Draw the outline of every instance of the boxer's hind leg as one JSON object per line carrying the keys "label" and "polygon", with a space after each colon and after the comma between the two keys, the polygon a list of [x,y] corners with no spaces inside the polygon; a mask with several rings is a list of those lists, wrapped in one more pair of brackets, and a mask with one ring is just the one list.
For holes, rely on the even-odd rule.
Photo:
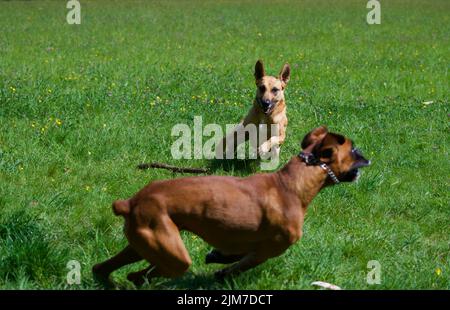
{"label": "boxer's hind leg", "polygon": [[171,278],[178,277],[184,274],[192,263],[191,259],[184,245],[177,227],[167,215],[163,215],[157,221],[153,228],[147,227],[139,228],[133,233],[128,235],[130,243],[139,254],[151,264],[151,266],[137,273],[132,273],[127,276],[135,283],[140,283],[139,277],[145,277],[149,278],[161,276]]}
{"label": "boxer's hind leg", "polygon": [[134,263],[139,261],[143,259],[129,244],[120,252],[111,258],[101,263],[95,265],[92,270],[95,277],[100,280],[104,282],[109,282],[109,275],[114,271],[126,265]]}

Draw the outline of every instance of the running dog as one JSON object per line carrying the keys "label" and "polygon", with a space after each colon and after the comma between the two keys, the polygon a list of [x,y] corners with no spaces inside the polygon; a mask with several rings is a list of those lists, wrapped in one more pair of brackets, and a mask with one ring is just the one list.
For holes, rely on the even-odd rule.
{"label": "running dog", "polygon": [[249,140],[248,125],[254,125],[256,130],[256,137],[259,140],[260,125],[265,125],[267,131],[260,135],[264,138],[259,141],[251,141],[252,145],[257,151],[258,156],[265,158],[273,150],[273,155],[278,156],[280,151],[280,146],[285,140],[288,121],[286,114],[286,107],[284,91],[289,81],[291,72],[289,64],[286,63],[281,70],[278,77],[270,76],[266,75],[262,61],[258,60],[255,66],[255,70],[254,75],[257,88],[255,98],[252,107],[246,116],[237,127],[224,138],[216,150],[216,158],[222,159],[225,151],[226,153],[226,158],[229,159],[233,158],[239,144]]}
{"label": "running dog", "polygon": [[140,261],[144,259],[150,263],[150,267],[128,275],[128,279],[137,285],[142,284],[145,279],[159,276],[172,278],[181,276],[187,271],[192,261],[180,235],[181,230],[191,231],[215,248],[206,257],[206,263],[232,264],[216,272],[216,276],[220,278],[245,271],[283,253],[301,237],[304,218],[309,204],[322,188],[342,182],[353,182],[359,177],[359,169],[370,164],[350,140],[339,134],[329,132],[324,126],[313,130],[305,136],[301,144],[302,152],[294,157],[279,171],[271,173],[261,173],[243,178],[227,176],[206,176],[188,177],[152,182],[129,199],[114,201],[113,206],[114,213],[125,218],[124,232],[129,244],[120,253],[106,261],[93,267],[93,272],[97,278],[108,281],[111,273],[122,266]]}

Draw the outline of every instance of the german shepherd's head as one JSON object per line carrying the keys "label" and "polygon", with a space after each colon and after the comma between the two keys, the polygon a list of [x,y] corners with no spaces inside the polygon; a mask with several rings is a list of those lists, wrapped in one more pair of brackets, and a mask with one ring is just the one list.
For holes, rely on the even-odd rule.
{"label": "german shepherd's head", "polygon": [[281,70],[278,77],[270,76],[266,75],[262,61],[258,60],[255,66],[255,72],[254,74],[257,88],[255,101],[256,99],[257,106],[264,114],[269,115],[271,114],[280,102],[284,102],[284,90],[289,80],[290,76],[290,66],[286,63]]}

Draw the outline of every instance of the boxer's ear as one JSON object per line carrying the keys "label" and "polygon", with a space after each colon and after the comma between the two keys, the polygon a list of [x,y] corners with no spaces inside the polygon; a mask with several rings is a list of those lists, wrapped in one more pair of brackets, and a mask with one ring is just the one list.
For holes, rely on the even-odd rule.
{"label": "boxer's ear", "polygon": [[321,142],[326,136],[328,132],[328,130],[326,126],[321,126],[319,127],[314,129],[306,135],[303,139],[301,143],[301,149],[305,149],[314,144],[317,144]]}

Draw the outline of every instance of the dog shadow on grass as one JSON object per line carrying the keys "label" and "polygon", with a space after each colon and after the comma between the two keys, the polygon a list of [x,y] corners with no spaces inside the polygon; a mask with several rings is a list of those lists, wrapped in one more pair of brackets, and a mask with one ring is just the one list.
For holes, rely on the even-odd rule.
{"label": "dog shadow on grass", "polygon": [[[192,272],[188,272],[180,278],[166,280],[162,283],[156,283],[152,284],[152,288],[165,289],[209,289],[213,290],[218,289],[223,289],[230,286],[226,282],[217,280],[212,273],[206,273],[196,274]],[[146,287],[141,287],[144,289]]]}
{"label": "dog shadow on grass", "polygon": [[106,290],[145,290],[160,289],[164,290],[181,289],[183,290],[188,289],[206,289],[210,290],[225,289],[234,289],[233,281],[229,280],[220,281],[216,279],[212,273],[208,273],[196,274],[192,272],[188,272],[180,278],[173,279],[159,278],[153,278],[150,282],[146,281],[143,285],[137,286],[126,280],[115,281],[113,280],[109,282],[94,281],[94,288]]}

